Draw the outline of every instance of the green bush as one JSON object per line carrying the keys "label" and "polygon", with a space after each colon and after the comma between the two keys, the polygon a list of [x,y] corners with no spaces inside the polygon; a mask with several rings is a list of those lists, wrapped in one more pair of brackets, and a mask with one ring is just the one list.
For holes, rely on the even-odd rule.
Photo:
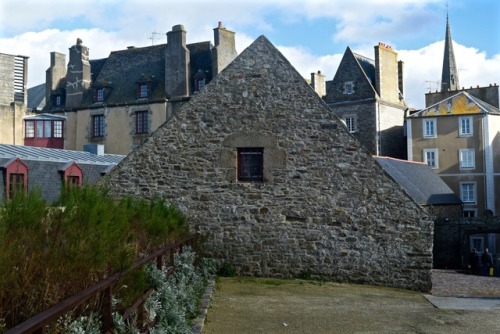
{"label": "green bush", "polygon": [[[119,201],[115,200],[106,189],[96,186],[85,186],[65,190],[57,208],[48,206],[39,191],[33,191],[26,195],[20,193],[0,206],[0,328],[9,328],[17,324],[112,274],[123,270],[140,257],[166,244],[169,240],[187,236],[188,232],[186,220],[178,210],[159,198],[148,201],[142,199],[124,198]],[[123,300],[128,301],[128,296],[142,293],[145,285],[145,271],[138,271],[130,274],[131,278],[124,277],[120,285],[128,288],[119,291]]]}

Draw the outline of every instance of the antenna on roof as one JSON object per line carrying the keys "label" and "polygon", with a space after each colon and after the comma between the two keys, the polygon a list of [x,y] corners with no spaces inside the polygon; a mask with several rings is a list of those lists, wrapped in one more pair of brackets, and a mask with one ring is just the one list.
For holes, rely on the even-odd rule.
{"label": "antenna on roof", "polygon": [[436,89],[441,86],[439,81],[431,81],[427,80],[425,81],[428,85],[428,91],[431,92],[432,92],[432,85],[434,84],[436,85]]}
{"label": "antenna on roof", "polygon": [[166,35],[166,33],[163,33],[153,32],[152,31],[151,36],[149,39],[151,40],[152,44],[153,47],[155,39],[160,38],[156,36],[162,35]]}

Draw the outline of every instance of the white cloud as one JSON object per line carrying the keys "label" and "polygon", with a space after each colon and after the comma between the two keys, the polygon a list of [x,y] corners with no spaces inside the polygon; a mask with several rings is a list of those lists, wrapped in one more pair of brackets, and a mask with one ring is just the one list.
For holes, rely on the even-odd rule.
{"label": "white cloud", "polygon": [[[440,41],[416,50],[398,50],[398,59],[404,61],[404,93],[408,106],[417,109],[425,108],[425,94],[431,91],[439,90],[441,78],[444,49],[444,41]],[[459,71],[460,85],[467,88],[471,86],[486,86],[490,84],[500,84],[500,54],[488,59],[485,53],[473,48],[467,47],[454,43],[454,50]],[[320,70],[325,75],[327,80],[332,80],[334,76],[343,54],[336,54],[321,56],[315,56],[300,48],[278,47],[285,56],[304,78],[310,78],[310,73]],[[372,59],[374,58],[373,46],[366,46],[353,51]]]}
{"label": "white cloud", "polygon": [[[219,20],[229,29],[236,32],[236,48],[239,53],[261,34],[272,34],[277,29],[287,29],[281,23],[300,22],[326,18],[332,30],[325,29],[323,37],[309,36],[330,51],[324,52],[312,51],[301,46],[302,35],[285,47],[278,41],[272,40],[304,78],[310,78],[310,73],[321,70],[328,80],[332,80],[345,48],[349,45],[357,53],[373,58],[373,46],[380,41],[390,45],[399,52],[399,59],[405,61],[405,95],[410,107],[423,108],[424,96],[430,86],[434,90],[438,86],[430,82],[440,80],[443,52],[443,42],[435,42],[444,37],[444,24],[439,9],[444,10],[445,0],[356,0],[348,1],[320,0],[246,0],[238,1],[222,0],[215,2],[196,0],[173,2],[154,0],[102,0],[98,2],[85,0],[54,0],[50,2],[39,0],[1,0],[0,5],[0,36],[15,36],[0,38],[0,53],[29,55],[29,87],[45,82],[45,72],[49,65],[51,50],[66,54],[79,36],[90,49],[91,59],[107,57],[111,51],[123,49],[130,45],[141,46],[151,45],[152,32],[164,34],[175,24],[183,24],[187,31],[187,43],[213,40],[213,29]],[[500,54],[489,57],[482,51],[456,44],[455,49],[462,86],[487,85],[491,83],[500,83]],[[156,35],[155,44],[166,42],[166,36]],[[425,35],[427,42],[414,43],[419,37]],[[409,49],[408,45],[425,45],[416,50]],[[397,41],[406,41],[406,49],[398,45]],[[36,28],[38,32],[22,33]],[[60,29],[49,29],[56,26]]]}

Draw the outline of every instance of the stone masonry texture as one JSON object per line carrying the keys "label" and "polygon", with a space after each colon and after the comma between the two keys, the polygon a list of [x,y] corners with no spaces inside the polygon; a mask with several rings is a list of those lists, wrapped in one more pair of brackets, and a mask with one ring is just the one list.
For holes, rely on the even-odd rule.
{"label": "stone masonry texture", "polygon": [[[260,37],[230,64],[222,72],[107,175],[103,180],[116,196],[133,195],[148,198],[162,195],[187,215],[192,231],[204,235],[206,255],[234,265],[240,274],[271,277],[294,277],[306,273],[331,280],[379,285],[425,291],[431,291],[433,224],[418,205],[382,170],[368,152],[345,128],[336,116],[284,57],[264,36]],[[264,182],[240,182],[237,177],[237,147],[263,147]]]}

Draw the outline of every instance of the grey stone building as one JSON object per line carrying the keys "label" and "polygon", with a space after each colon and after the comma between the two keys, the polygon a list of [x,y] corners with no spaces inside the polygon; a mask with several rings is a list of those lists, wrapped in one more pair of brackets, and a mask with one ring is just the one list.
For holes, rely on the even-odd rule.
{"label": "grey stone building", "polygon": [[406,159],[406,150],[403,125],[405,114],[408,108],[404,99],[403,70],[403,62],[397,60],[397,52],[387,45],[380,43],[375,48],[375,60],[355,53],[348,47],[343,56],[333,80],[326,83],[326,93],[325,100],[332,110],[343,120],[349,131],[365,145],[372,154],[382,156],[388,156],[401,159]]}
{"label": "grey stone building", "polygon": [[423,210],[379,166],[360,142],[349,133],[338,118],[277,49],[262,35],[243,52],[200,92],[187,103],[103,179],[116,196],[133,195],[148,198],[159,195],[168,199],[187,215],[193,232],[204,235],[206,255],[234,265],[240,274],[273,277],[293,277],[305,273],[334,280],[372,284],[427,291],[431,288],[432,248],[432,222],[427,219]]}

